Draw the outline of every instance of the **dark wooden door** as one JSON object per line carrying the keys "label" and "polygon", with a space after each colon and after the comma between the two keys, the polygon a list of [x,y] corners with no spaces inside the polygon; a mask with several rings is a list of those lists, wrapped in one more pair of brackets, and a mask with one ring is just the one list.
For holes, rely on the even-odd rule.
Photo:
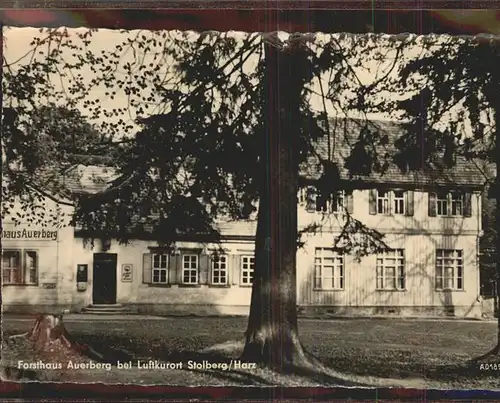
{"label": "dark wooden door", "polygon": [[117,254],[99,253],[94,253],[93,270],[93,304],[116,304],[117,280]]}

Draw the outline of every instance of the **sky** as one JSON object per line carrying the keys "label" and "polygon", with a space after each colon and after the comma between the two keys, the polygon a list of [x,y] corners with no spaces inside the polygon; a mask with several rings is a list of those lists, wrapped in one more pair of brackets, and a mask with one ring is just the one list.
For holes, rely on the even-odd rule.
{"label": "sky", "polygon": [[[4,56],[8,63],[17,62],[12,66],[28,63],[31,56],[32,42],[34,38],[45,36],[36,28],[8,28],[5,33],[5,39],[6,47]],[[137,34],[158,37],[159,33],[152,33],[148,31],[132,31],[124,32],[113,30],[100,30],[92,34],[92,40],[86,49],[97,55],[105,55],[117,50],[117,47],[129,38],[134,38]],[[389,51],[385,56],[382,62],[368,62],[362,58],[366,55],[359,55],[363,68],[356,68],[356,75],[361,83],[369,84],[386,74],[393,64],[395,52]],[[94,99],[103,110],[125,108],[129,103],[127,95],[122,91],[116,88],[117,94],[113,100],[108,94],[110,90],[101,85],[93,88],[88,95],[88,99]],[[117,75],[126,78],[126,74],[123,67],[128,62],[132,62],[140,57],[144,57],[144,65],[150,62],[161,63],[162,74],[166,77],[176,77],[169,68],[169,58],[159,61],[157,53],[153,56],[145,52],[138,50],[134,57],[132,51],[122,52]],[[132,107],[121,113],[120,118],[130,123],[135,122],[137,107]],[[311,108],[320,111],[324,108],[323,100],[318,94],[310,98]],[[91,66],[87,66],[81,70],[84,81],[89,83],[95,75],[91,70]],[[422,47],[417,44],[406,50],[406,57],[412,57],[422,52]],[[69,38],[79,41],[78,34],[88,30],[84,28],[80,29],[68,29]],[[391,119],[391,115],[387,113],[368,114],[368,118],[387,120]],[[245,64],[245,69],[252,69],[257,61],[257,57],[250,57]],[[101,116],[97,119],[98,123],[106,122],[110,123],[119,118]],[[316,38],[316,43],[323,43],[329,40],[329,36],[319,33]],[[326,101],[328,112],[331,116],[335,116],[334,103]],[[318,80],[312,84],[313,93],[319,94],[321,89]],[[61,89],[64,84],[63,80],[54,78],[55,86]],[[244,37],[243,33],[232,32],[231,35],[238,40]],[[76,60],[68,49],[64,57],[67,60]],[[325,73],[322,78],[323,86],[327,87],[328,77]],[[351,96],[356,94],[337,94],[342,104],[342,96]],[[177,38],[183,37],[179,31],[172,34]],[[83,113],[87,113],[80,102],[79,108]],[[151,110],[158,111],[153,105]],[[151,88],[144,90],[151,92]],[[188,37],[196,34],[190,33]],[[153,104],[157,101],[152,99]],[[287,35],[281,34],[283,38]]]}

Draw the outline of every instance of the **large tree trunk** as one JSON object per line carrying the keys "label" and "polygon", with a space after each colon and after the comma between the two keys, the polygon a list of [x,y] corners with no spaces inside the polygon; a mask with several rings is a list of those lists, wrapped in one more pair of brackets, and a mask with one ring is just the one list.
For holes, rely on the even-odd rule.
{"label": "large tree trunk", "polygon": [[300,102],[305,72],[300,68],[303,55],[301,51],[297,51],[285,53],[266,43],[265,50],[267,70],[265,80],[267,91],[265,95],[266,109],[266,125],[261,156],[264,168],[259,204],[258,222],[255,246],[255,269],[249,318],[246,336],[246,343],[242,358],[268,366],[281,372],[297,367],[309,366],[310,362],[299,341],[297,322],[296,262],[297,242],[297,198],[299,169],[298,158],[298,141],[300,134]]}

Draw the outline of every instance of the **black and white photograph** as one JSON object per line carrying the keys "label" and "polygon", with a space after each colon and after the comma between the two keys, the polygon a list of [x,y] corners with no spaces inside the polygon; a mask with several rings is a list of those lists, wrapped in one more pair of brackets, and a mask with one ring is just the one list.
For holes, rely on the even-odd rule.
{"label": "black and white photograph", "polygon": [[498,263],[496,166],[500,153],[500,50],[493,35],[337,33],[276,31],[262,32],[146,29],[2,27],[2,188],[1,219],[2,379],[18,382],[59,382],[179,386],[334,387],[440,389],[499,389],[500,325],[498,318]]}

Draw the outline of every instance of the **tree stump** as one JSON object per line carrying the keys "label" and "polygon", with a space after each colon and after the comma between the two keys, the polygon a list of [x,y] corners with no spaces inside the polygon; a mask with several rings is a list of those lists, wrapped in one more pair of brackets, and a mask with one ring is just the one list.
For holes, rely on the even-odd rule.
{"label": "tree stump", "polygon": [[37,318],[31,330],[26,333],[10,336],[10,339],[20,338],[24,338],[31,342],[34,348],[37,353],[52,359],[58,359],[64,361],[68,359],[87,357],[97,361],[103,361],[103,355],[94,350],[91,346],[77,342],[66,329],[63,320],[63,315],[40,314]]}
{"label": "tree stump", "polygon": [[64,325],[62,315],[49,315],[44,314],[39,315],[33,327],[27,336],[34,344],[37,351],[41,352],[49,350],[54,343],[60,344],[69,349],[73,348],[73,344],[69,339],[69,335]]}

